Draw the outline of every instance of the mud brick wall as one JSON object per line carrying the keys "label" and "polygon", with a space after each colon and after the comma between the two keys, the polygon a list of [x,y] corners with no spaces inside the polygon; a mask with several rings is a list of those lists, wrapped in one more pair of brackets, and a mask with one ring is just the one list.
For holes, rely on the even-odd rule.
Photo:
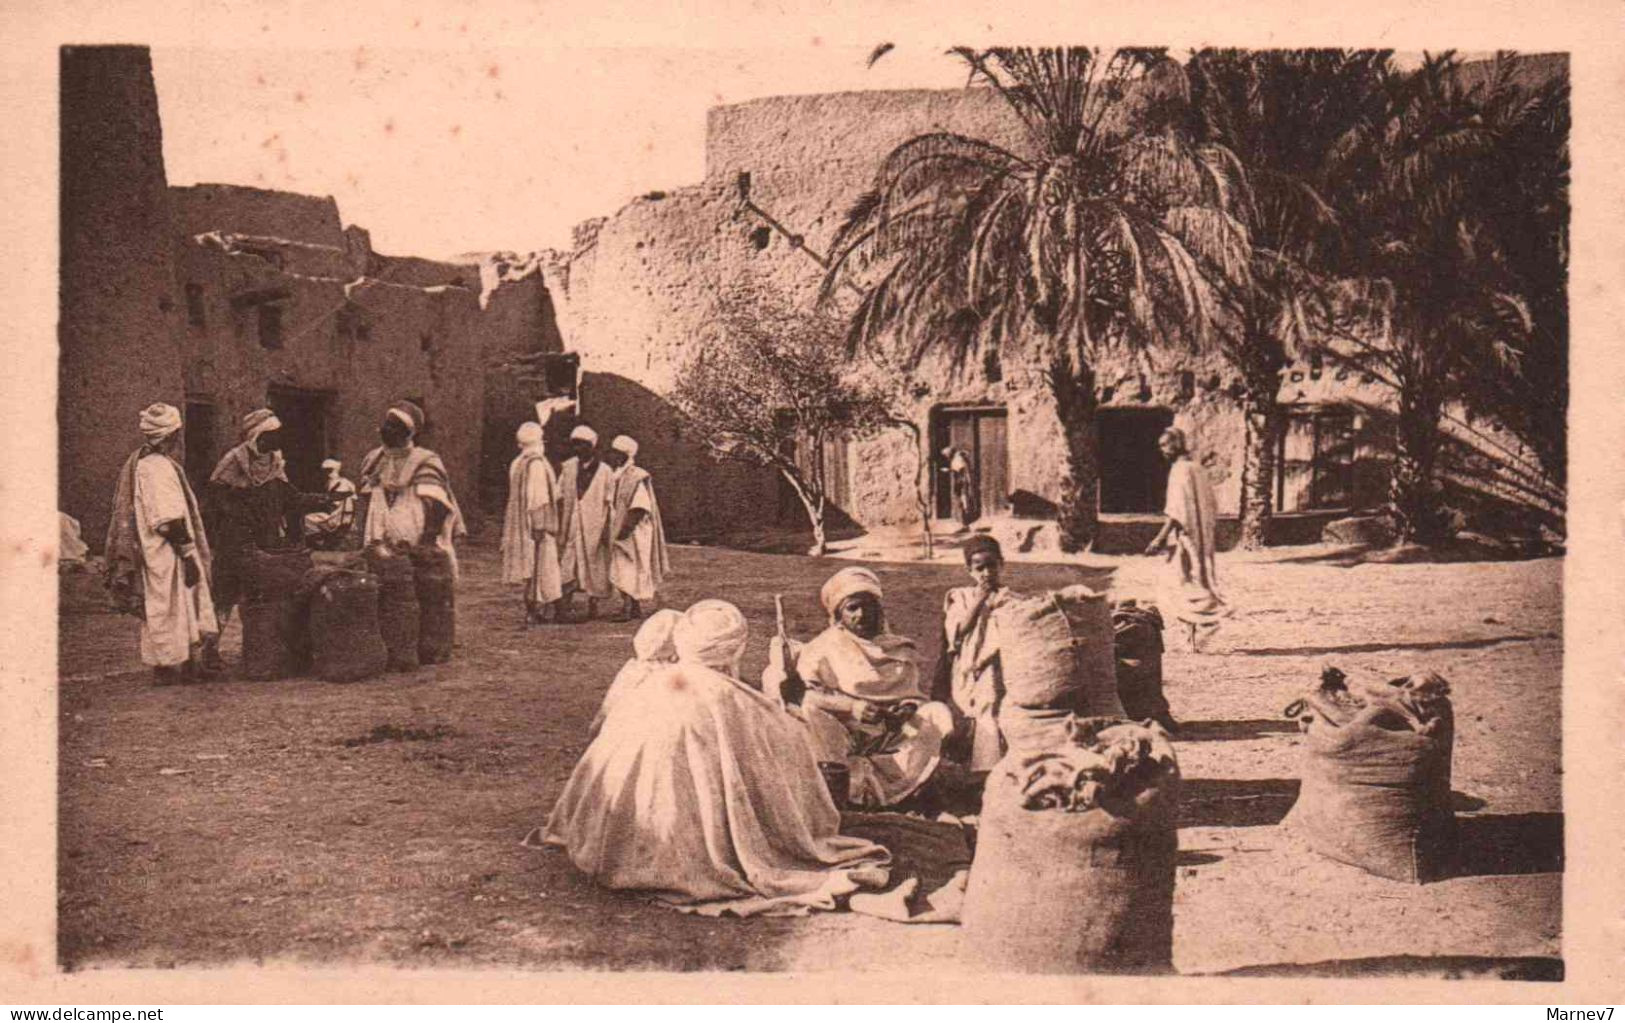
{"label": "mud brick wall", "polygon": [[141,440],[136,427],[140,410],[156,400],[182,406],[184,394],[178,296],[170,258],[171,226],[158,106],[148,51],[138,46],[65,47],[61,52],[61,226],[58,507],[82,522],[85,539],[99,550],[105,534],[114,483],[123,461]]}

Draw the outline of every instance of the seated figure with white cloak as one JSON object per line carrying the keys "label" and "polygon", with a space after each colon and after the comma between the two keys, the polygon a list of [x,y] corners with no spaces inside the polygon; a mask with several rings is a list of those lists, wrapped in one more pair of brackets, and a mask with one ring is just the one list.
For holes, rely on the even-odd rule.
{"label": "seated figure with white cloak", "polygon": [[871,841],[839,835],[840,814],[831,799],[800,722],[738,677],[749,628],[742,614],[732,604],[708,599],[693,606],[674,624],[671,642],[678,662],[660,666],[608,703],[601,728],[566,784],[545,827],[532,832],[525,841],[563,847],[577,867],[607,888],[644,891],[677,908],[709,914],[784,914],[836,908],[838,899],[862,889],[880,889],[889,882],[889,853]]}
{"label": "seated figure with white cloak", "polygon": [[947,705],[930,700],[922,688],[918,654],[913,641],[887,631],[882,604],[883,593],[878,577],[868,569],[853,566],[836,573],[821,589],[820,600],[831,621],[828,629],[804,645],[773,643],[763,682],[764,691],[779,693],[787,705],[798,705],[820,762],[847,766],[850,802],[857,807],[872,809],[895,806],[917,793],[933,776],[941,760],[942,743],[953,732],[953,716]]}

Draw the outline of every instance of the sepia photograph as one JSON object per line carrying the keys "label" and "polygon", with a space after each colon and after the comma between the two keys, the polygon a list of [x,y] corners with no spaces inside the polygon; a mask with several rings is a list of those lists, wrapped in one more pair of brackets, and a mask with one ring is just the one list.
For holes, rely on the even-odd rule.
{"label": "sepia photograph", "polygon": [[1037,23],[999,40],[760,38],[744,46],[545,47],[525,36],[458,40],[455,15],[419,45],[84,38],[57,47],[55,871],[54,973],[242,967],[918,977],[893,1000],[972,999],[952,978],[983,975],[1368,981],[1498,982],[1514,1001],[1570,977],[1566,905],[1565,579],[1570,543],[1571,52],[1520,41],[1422,47],[1214,45],[1111,45]]}

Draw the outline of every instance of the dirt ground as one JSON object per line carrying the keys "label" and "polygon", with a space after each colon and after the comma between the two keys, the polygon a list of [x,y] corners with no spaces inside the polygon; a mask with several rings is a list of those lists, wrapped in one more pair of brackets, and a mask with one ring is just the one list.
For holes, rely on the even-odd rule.
{"label": "dirt ground", "polygon": [[[521,848],[520,838],[542,820],[584,746],[584,729],[628,649],[634,625],[604,623],[523,630],[517,597],[497,584],[495,551],[478,545],[465,550],[454,663],[346,686],[307,680],[153,688],[137,661],[135,622],[107,613],[92,576],[64,575],[60,657],[59,957],[65,966],[218,964],[237,961],[660,970],[888,970],[952,966],[961,954],[957,926],[903,926],[845,913],[743,921],[688,917],[587,883],[559,852]],[[1205,653],[1169,652],[1166,693],[1187,729],[1176,746],[1187,784],[1176,900],[1175,967],[1182,973],[1408,974],[1552,979],[1561,975],[1560,560],[1442,565],[1377,565],[1321,548],[1221,558],[1221,577],[1240,612]],[[1420,887],[1382,880],[1295,849],[1276,826],[1296,798],[1297,736],[1280,713],[1326,664],[1397,675],[1428,666],[1452,682],[1458,723],[1454,777],[1467,851],[1462,876]],[[708,595],[736,601],[753,623],[747,672],[761,669],[773,621],[773,592],[783,592],[796,636],[820,627],[815,591],[841,561],[680,546],[664,603],[680,607]],[[934,648],[942,591],[963,575],[951,562],[880,564],[892,626]],[[1095,558],[1086,565],[1011,564],[1007,581],[1026,591],[1078,581],[1148,596],[1150,561]],[[228,658],[238,649],[235,624],[225,639]]]}

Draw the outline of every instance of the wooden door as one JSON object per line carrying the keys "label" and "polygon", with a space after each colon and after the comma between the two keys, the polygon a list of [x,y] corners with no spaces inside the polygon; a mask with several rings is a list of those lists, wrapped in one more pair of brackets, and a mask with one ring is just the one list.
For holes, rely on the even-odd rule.
{"label": "wooden door", "polygon": [[1010,510],[1008,468],[1008,418],[1003,410],[978,413],[976,417],[976,436],[975,463],[979,485],[980,508],[983,516],[1007,514]]}

